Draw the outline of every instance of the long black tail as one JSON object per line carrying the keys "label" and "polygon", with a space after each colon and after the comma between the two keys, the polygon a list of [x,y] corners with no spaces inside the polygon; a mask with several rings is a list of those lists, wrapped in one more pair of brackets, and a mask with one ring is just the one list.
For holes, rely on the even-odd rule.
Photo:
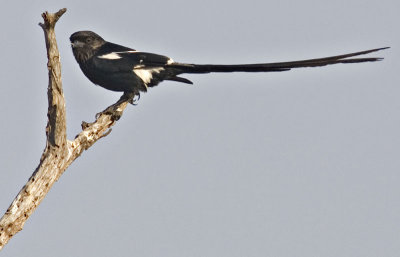
{"label": "long black tail", "polygon": [[[223,65],[205,64],[197,64],[175,63],[170,64],[169,67],[178,69],[182,72],[179,73],[200,73],[223,72],[277,72],[289,70],[293,68],[314,67],[323,66],[341,63],[350,63],[373,62],[382,60],[383,58],[372,57],[366,58],[367,57],[359,58],[349,58],[356,56],[363,55],[382,50],[389,48],[388,46],[387,47],[374,49],[353,53],[329,57],[287,62],[268,63],[250,64]],[[186,80],[186,79],[175,77],[177,81],[189,83],[191,82]]]}

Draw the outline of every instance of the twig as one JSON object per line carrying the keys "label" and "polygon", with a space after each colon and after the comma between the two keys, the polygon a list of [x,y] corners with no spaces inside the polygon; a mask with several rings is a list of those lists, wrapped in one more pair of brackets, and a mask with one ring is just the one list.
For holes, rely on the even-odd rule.
{"label": "twig", "polygon": [[98,140],[111,132],[111,128],[121,116],[129,101],[129,96],[123,95],[117,103],[109,107],[104,111],[96,116],[96,121],[92,123],[83,123],[82,126],[83,131],[77,135],[73,141],[67,140],[66,129],[66,120],[65,101],[63,93],[61,75],[61,67],[58,49],[54,30],[56,23],[62,15],[66,12],[66,7],[55,13],[44,12],[42,15],[44,22],[39,24],[43,29],[45,37],[48,59],[47,63],[49,80],[48,91],[48,122],[46,128],[46,134],[47,138],[46,145],[39,164],[28,181],[20,191],[6,212],[0,220],[0,251],[11,238],[11,237],[21,230],[27,220],[44,198],[51,188],[71,163]]}

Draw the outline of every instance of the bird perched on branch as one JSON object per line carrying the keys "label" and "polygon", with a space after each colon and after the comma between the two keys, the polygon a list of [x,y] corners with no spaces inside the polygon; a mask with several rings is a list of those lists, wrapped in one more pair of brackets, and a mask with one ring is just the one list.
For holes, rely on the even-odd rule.
{"label": "bird perched on branch", "polygon": [[287,71],[294,68],[315,67],[341,63],[351,63],[372,62],[381,60],[384,58],[368,57],[363,57],[351,58],[353,57],[367,54],[388,48],[388,47],[374,49],[335,56],[322,58],[288,62],[245,64],[226,65],[204,64],[193,64],[177,62],[168,57],[152,53],[142,52],[123,46],[106,41],[96,33],[89,31],[79,31],[72,34],[70,38],[73,54],[81,69],[88,79],[95,84],[112,91],[120,91],[135,96],[140,96],[140,92],[146,92],[149,87],[154,87],[164,80],[175,81],[190,84],[194,84],[189,80],[178,75],[187,73],[192,74],[219,72],[274,72]]}

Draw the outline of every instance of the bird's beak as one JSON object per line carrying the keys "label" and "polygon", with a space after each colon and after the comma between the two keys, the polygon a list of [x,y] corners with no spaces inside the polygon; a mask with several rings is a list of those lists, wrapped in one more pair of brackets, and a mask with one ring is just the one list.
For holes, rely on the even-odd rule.
{"label": "bird's beak", "polygon": [[74,48],[79,47],[83,47],[84,43],[80,41],[76,40],[72,42],[71,43],[71,47]]}

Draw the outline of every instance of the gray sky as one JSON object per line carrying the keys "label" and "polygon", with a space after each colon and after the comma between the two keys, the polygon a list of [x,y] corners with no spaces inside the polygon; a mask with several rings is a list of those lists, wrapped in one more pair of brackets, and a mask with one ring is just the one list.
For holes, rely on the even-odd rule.
{"label": "gray sky", "polygon": [[111,134],[86,152],[67,170],[20,232],[9,243],[0,254],[6,257],[33,256],[141,256],[246,257],[267,256],[280,257],[341,256],[398,256],[400,249],[400,138],[399,14],[400,4],[398,0],[299,1],[295,0],[267,1],[190,0],[150,1],[48,1],[7,1],[0,10],[2,29],[1,49],[0,106],[2,111],[1,144],[0,212],[4,212],[36,167],[44,147],[47,104],[47,75],[44,37],[39,24],[43,10],[55,11],[66,6],[68,11],[57,24],[56,32],[62,60],[64,89],[67,104],[68,136],[71,140],[80,130],[81,121],[93,121],[95,114],[117,100],[120,94],[95,86],[84,77],[73,57],[68,38],[76,30],[93,30],[108,40],[140,50],[168,55],[177,61],[204,63],[242,63],[284,61],[321,57],[386,46],[393,48],[373,55],[385,57],[384,62],[333,66],[276,73],[254,74],[216,74],[187,76],[195,85],[166,82],[142,95],[138,106],[129,106]]}

